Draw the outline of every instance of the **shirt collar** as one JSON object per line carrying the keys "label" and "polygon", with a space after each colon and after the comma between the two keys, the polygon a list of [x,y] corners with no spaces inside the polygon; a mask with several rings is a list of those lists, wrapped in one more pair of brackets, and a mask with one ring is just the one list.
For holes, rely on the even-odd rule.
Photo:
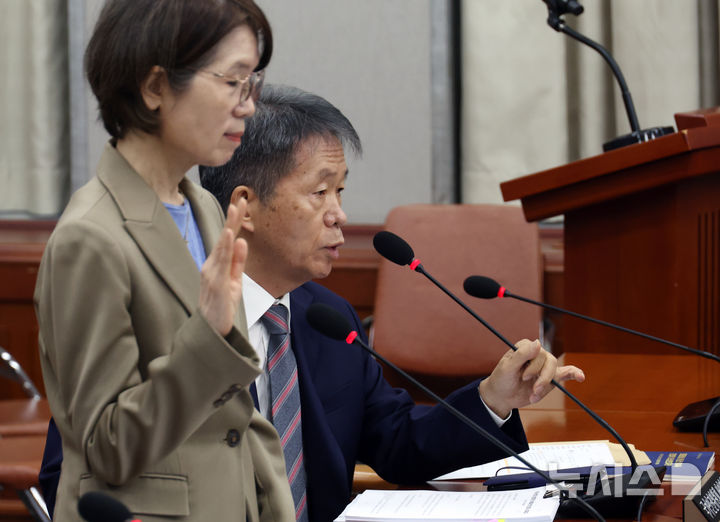
{"label": "shirt collar", "polygon": [[[290,311],[290,293],[284,294],[280,299],[276,299],[261,286],[245,273],[243,273],[242,290],[248,328],[252,327],[272,305],[277,303],[282,304]],[[288,315],[288,322],[290,319],[290,315]]]}

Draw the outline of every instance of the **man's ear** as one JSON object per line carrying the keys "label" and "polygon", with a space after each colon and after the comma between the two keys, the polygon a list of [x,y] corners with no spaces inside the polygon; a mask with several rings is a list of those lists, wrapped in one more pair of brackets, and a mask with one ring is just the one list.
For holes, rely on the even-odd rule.
{"label": "man's ear", "polygon": [[254,231],[253,217],[255,208],[259,205],[259,200],[254,190],[244,185],[241,185],[234,188],[230,199],[231,203],[237,203],[239,199],[245,199],[247,202],[245,214],[242,221],[241,229],[250,232]]}
{"label": "man's ear", "polygon": [[161,67],[156,65],[152,67],[148,74],[141,84],[140,89],[143,100],[145,104],[151,111],[155,111],[160,107],[163,100],[163,96],[167,94],[169,87],[166,71]]}

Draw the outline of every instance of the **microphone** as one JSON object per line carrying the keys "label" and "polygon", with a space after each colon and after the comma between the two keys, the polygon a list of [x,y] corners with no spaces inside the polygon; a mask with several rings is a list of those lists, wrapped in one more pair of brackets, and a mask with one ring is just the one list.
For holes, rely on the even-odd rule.
{"label": "microphone", "polygon": [[[511,349],[516,352],[516,347],[499,332],[426,271],[419,260],[414,258],[414,252],[408,243],[394,233],[387,231],[380,231],[373,237],[373,244],[375,248],[383,257],[399,265],[409,265],[411,269],[424,275],[490,331]],[[625,441],[608,423],[585,405],[565,388],[554,379],[550,382],[579,406],[612,435],[621,445],[630,459],[631,466],[633,471],[638,467],[635,457]]]}
{"label": "microphone", "polygon": [[78,510],[82,518],[88,522],[140,522],[140,519],[134,519],[131,512],[123,503],[109,495],[96,491],[92,491],[84,494],[78,501]]}
{"label": "microphone", "polygon": [[637,331],[587,316],[528,298],[513,294],[493,279],[485,276],[471,276],[465,279],[463,286],[466,292],[471,296],[486,299],[509,297],[523,301],[555,311],[628,333],[647,339],[658,342],[681,349],[700,356],[720,362],[720,356],[708,352],[693,348]]}
{"label": "microphone", "polygon": [[[504,343],[514,351],[518,350],[514,345],[449,290],[426,271],[419,260],[414,258],[414,252],[408,243],[395,234],[388,231],[380,231],[374,236],[373,243],[375,248],[383,257],[399,265],[409,265],[411,269],[422,274],[426,277],[476,319],[480,322]],[[631,476],[635,475],[638,465],[634,455],[625,441],[608,423],[560,384],[554,379],[550,382],[582,409],[616,439],[623,448],[631,463]],[[615,513],[624,513],[624,508],[629,508],[629,505],[622,505],[617,498],[613,497]],[[655,473],[663,473],[665,469],[664,465],[654,468]],[[631,497],[623,490],[621,497],[627,499],[631,503]],[[653,483],[653,477],[642,477],[647,479],[645,484]]]}
{"label": "microphone", "polygon": [[551,12],[559,16],[563,14],[569,13],[573,15],[578,16],[584,12],[584,7],[575,0],[543,0],[546,4]]}
{"label": "microphone", "polygon": [[581,498],[574,495],[569,495],[570,491],[567,487],[550,477],[548,473],[536,467],[500,440],[495,437],[486,430],[406,372],[369,347],[358,335],[357,331],[353,330],[347,318],[329,305],[322,303],[312,303],[306,311],[306,318],[311,327],[322,334],[333,339],[360,346],[364,350],[397,372],[434,400],[447,411],[474,431],[508,454],[516,458],[531,470],[539,475],[548,483],[554,484],[560,491],[564,499],[575,499],[584,510],[599,521],[604,522],[604,518],[589,504]]}
{"label": "microphone", "polygon": [[562,16],[568,13],[578,16],[585,10],[576,0],[543,0],[548,9],[548,25],[558,32],[562,32],[576,40],[590,47],[596,51],[603,57],[610,67],[620,87],[621,93],[631,128],[631,133],[612,140],[602,145],[604,152],[637,143],[645,142],[674,132],[673,126],[655,127],[641,130],[631,95],[623,75],[617,63],[609,52],[601,45],[567,26]]}
{"label": "microphone", "polygon": [[[463,287],[470,296],[486,299],[509,297],[564,314],[579,318],[584,320],[683,350],[705,358],[720,362],[720,356],[709,352],[693,348],[641,332],[587,316],[552,305],[514,294],[509,291],[494,279],[484,276],[475,275],[465,279]],[[687,431],[698,431],[703,427],[706,448],[708,445],[706,434],[707,430],[711,422],[716,430],[720,425],[720,413],[714,415],[720,396],[706,401],[692,404],[683,409],[675,419],[674,424],[677,428]],[[708,412],[708,407],[713,404],[715,405]]]}

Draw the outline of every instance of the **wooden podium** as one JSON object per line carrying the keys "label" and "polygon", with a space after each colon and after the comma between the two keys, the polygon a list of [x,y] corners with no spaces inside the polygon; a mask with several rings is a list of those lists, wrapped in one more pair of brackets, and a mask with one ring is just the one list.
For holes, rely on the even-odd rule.
{"label": "wooden podium", "polygon": [[[678,132],[645,143],[637,144],[503,183],[501,189],[505,201],[520,199],[528,222],[564,214],[564,308],[679,343],[720,354],[720,108],[675,114]],[[566,351],[649,353],[679,353],[676,349],[566,316],[564,320],[564,342]]]}

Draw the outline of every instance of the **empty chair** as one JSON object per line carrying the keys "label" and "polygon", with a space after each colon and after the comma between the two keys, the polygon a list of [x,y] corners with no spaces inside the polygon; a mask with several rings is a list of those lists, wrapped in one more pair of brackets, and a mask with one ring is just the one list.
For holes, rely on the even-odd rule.
{"label": "empty chair", "polygon": [[[419,204],[396,207],[386,218],[385,229],[398,235],[408,242],[428,273],[446,286],[478,314],[513,343],[522,338],[535,339],[541,337],[541,309],[517,301],[498,299],[487,301],[471,297],[463,291],[463,282],[469,275],[485,275],[493,278],[517,294],[542,300],[542,267],[537,225],[526,222],[519,206],[458,204],[460,205]],[[383,259],[379,268],[372,328],[373,348],[403,369],[413,374],[439,394],[444,395],[475,378],[489,374],[508,347],[421,274]],[[408,388],[418,400],[428,400],[414,392],[410,386],[388,372],[388,378],[394,384]]]}

